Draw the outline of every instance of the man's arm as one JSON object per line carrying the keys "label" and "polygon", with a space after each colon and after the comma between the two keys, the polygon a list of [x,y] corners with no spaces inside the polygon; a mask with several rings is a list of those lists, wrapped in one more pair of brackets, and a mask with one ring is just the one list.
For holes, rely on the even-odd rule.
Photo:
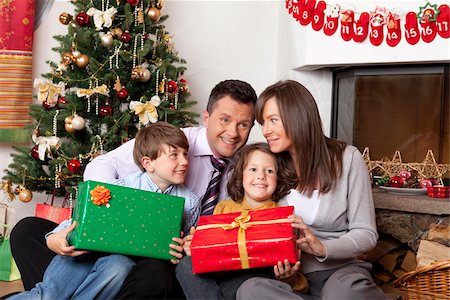
{"label": "man's arm", "polygon": [[83,174],[84,181],[93,180],[103,182],[111,182],[119,178],[123,178],[134,172],[139,171],[139,167],[135,163],[133,158],[134,138],[115,149],[103,155],[97,157],[87,164],[86,168]]}

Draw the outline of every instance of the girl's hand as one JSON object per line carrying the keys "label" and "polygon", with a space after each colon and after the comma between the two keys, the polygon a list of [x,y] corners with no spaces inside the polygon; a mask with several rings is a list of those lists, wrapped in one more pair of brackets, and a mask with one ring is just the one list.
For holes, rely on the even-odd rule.
{"label": "girl's hand", "polygon": [[183,238],[184,242],[183,249],[186,255],[187,256],[191,256],[191,254],[190,247],[193,236],[195,232],[195,227],[192,227],[191,226],[189,235]]}
{"label": "girl's hand", "polygon": [[302,251],[313,255],[317,257],[326,257],[326,249],[322,242],[315,236],[309,228],[303,221],[301,217],[294,215],[288,216],[292,221],[292,227],[298,230],[298,234],[299,236],[296,242],[298,246]]}
{"label": "girl's hand", "polygon": [[276,278],[281,281],[291,284],[293,284],[295,280],[295,273],[299,271],[300,267],[300,263],[298,260],[292,267],[289,262],[286,258],[283,264],[280,260],[274,267],[274,273]]}
{"label": "girl's hand", "polygon": [[63,256],[69,256],[73,257],[81,255],[87,253],[87,251],[75,250],[74,246],[69,246],[67,239],[67,235],[74,229],[76,225],[76,221],[74,221],[69,227],[48,236],[46,242],[48,248],[57,254]]}
{"label": "girl's hand", "polygon": [[175,237],[171,239],[178,244],[171,244],[168,246],[172,249],[169,252],[170,254],[176,258],[177,259],[171,259],[171,262],[174,264],[178,264],[180,259],[183,257],[183,248],[184,242],[182,238],[177,238]]}

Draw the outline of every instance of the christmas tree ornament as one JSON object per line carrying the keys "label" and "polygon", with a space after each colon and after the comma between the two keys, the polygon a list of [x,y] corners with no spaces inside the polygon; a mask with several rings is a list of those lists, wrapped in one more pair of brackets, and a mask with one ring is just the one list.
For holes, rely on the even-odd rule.
{"label": "christmas tree ornament", "polygon": [[137,116],[138,114],[140,124],[144,125],[145,126],[150,123],[156,123],[158,120],[158,113],[156,107],[160,105],[160,101],[158,101],[159,97],[157,96],[153,96],[150,101],[143,103],[139,101],[131,101],[129,106],[130,110],[134,112]]}
{"label": "christmas tree ornament", "polygon": [[66,12],[64,12],[60,14],[59,19],[60,23],[64,25],[67,25],[72,21],[73,17],[73,16]]}
{"label": "christmas tree ornament", "polygon": [[121,101],[126,101],[128,99],[129,95],[128,90],[127,92],[126,88],[122,88],[121,90],[117,92],[117,98]]}
{"label": "christmas tree ornament", "polygon": [[67,104],[67,101],[65,97],[61,96],[62,97],[59,97],[57,102],[59,103],[57,104]]}
{"label": "christmas tree ornament", "polygon": [[358,43],[363,42],[366,38],[368,34],[368,32],[370,16],[367,12],[362,12],[358,20],[356,22],[353,36],[353,40]]}
{"label": "christmas tree ornament", "polygon": [[31,153],[30,153],[32,157],[36,160],[39,160],[39,154],[38,145],[36,145],[31,149]]}
{"label": "christmas tree ornament", "polygon": [[75,61],[77,59],[81,57],[81,55],[82,55],[80,51],[76,50],[71,52],[72,60]]}
{"label": "christmas tree ornament", "polygon": [[405,21],[405,38],[408,43],[412,45],[415,45],[420,39],[420,32],[418,26],[418,20],[415,12],[409,12],[406,14]]}
{"label": "christmas tree ornament", "polygon": [[64,120],[65,124],[71,124],[72,122],[73,116],[67,116]]}
{"label": "christmas tree ornament", "polygon": [[146,82],[150,80],[151,76],[151,75],[150,71],[146,68],[141,68],[141,78],[139,80],[142,82]]}
{"label": "christmas tree ornament", "polygon": [[85,68],[89,63],[90,59],[89,58],[86,54],[81,54],[81,56],[80,57],[76,59],[76,65],[81,68]]}
{"label": "christmas tree ornament", "polygon": [[400,42],[401,38],[401,29],[400,18],[399,14],[393,13],[394,12],[389,12],[386,22],[387,30],[386,43],[391,47],[395,47]]}
{"label": "christmas tree ornament", "polygon": [[441,4],[438,9],[440,13],[438,15],[436,19],[437,27],[437,31],[439,35],[443,38],[449,38],[450,36],[450,9],[448,5],[446,4]]}
{"label": "christmas tree ornament", "polygon": [[139,0],[127,0],[128,3],[132,6],[136,6],[139,2]]}
{"label": "christmas tree ornament", "polygon": [[160,10],[155,7],[149,7],[146,12],[147,15],[152,22],[154,22],[154,23],[159,21],[161,14]]}
{"label": "christmas tree ornament", "polygon": [[341,25],[341,36],[344,41],[349,41],[353,38],[354,32],[354,11],[350,9],[341,12],[341,21],[340,19]]}
{"label": "christmas tree ornament", "polygon": [[110,116],[112,113],[112,107],[107,104],[104,104],[106,105],[100,107],[99,111],[99,115],[102,117]]}
{"label": "christmas tree ornament", "polygon": [[132,69],[131,74],[131,79],[134,80],[141,80],[143,73],[143,71],[141,67],[136,67]]}
{"label": "christmas tree ornament", "polygon": [[109,48],[110,47],[113,45],[113,36],[109,33],[105,33],[100,35],[101,44],[105,47]]}
{"label": "christmas tree ornament", "polygon": [[82,12],[84,11],[80,12],[76,15],[76,22],[78,25],[83,27],[88,25],[89,21],[89,17],[86,12]]}
{"label": "christmas tree ornament", "polygon": [[338,20],[340,12],[340,7],[337,3],[336,5],[327,7],[324,12],[326,17],[325,26],[324,24],[323,30],[325,35],[330,36],[334,34],[337,31],[338,25],[339,20]]}
{"label": "christmas tree ornament", "polygon": [[394,176],[390,178],[388,182],[388,186],[391,187],[399,188],[403,187],[404,183],[404,180],[399,176]]}
{"label": "christmas tree ornament", "polygon": [[32,192],[28,189],[27,190],[24,186],[20,186],[18,196],[19,200],[25,203],[29,202],[31,201],[33,196]]}
{"label": "christmas tree ornament", "polygon": [[180,79],[179,81],[179,85],[178,85],[180,92],[184,92],[185,93],[189,92],[189,88],[186,80],[184,79]]}
{"label": "christmas tree ornament", "polygon": [[112,24],[113,16],[117,13],[117,9],[115,7],[111,7],[105,10],[104,8],[104,4],[102,5],[103,9],[104,10],[100,10],[94,7],[89,8],[87,12],[87,15],[93,17],[93,21],[95,26],[95,30],[100,31],[104,28],[110,28]]}
{"label": "christmas tree ornament", "polygon": [[43,109],[50,110],[56,105],[52,103],[47,101],[43,101],[45,102],[42,102],[42,106],[45,108]]}
{"label": "christmas tree ornament", "polygon": [[130,43],[130,42],[132,38],[131,33],[130,35],[129,31],[126,31],[122,33],[120,37],[120,38],[122,41],[122,42],[126,43]]}
{"label": "christmas tree ornament", "polygon": [[66,123],[64,127],[67,133],[74,133],[75,131],[75,129],[73,128],[71,123]]}
{"label": "christmas tree ornament", "polygon": [[113,37],[120,38],[123,32],[123,31],[120,27],[116,27],[116,28],[111,29],[111,31],[110,31]]}
{"label": "christmas tree ornament", "polygon": [[73,60],[73,57],[71,53],[67,52],[66,52],[62,54],[62,63],[67,66],[71,64],[72,64]]}
{"label": "christmas tree ornament", "polygon": [[72,119],[71,124],[73,129],[76,130],[81,130],[86,127],[85,126],[86,122],[84,118],[75,114]]}
{"label": "christmas tree ornament", "polygon": [[68,161],[67,166],[70,173],[75,174],[73,173],[78,173],[81,169],[81,165],[80,161],[76,159],[73,159]]}
{"label": "christmas tree ornament", "polygon": [[164,0],[156,0],[155,7],[160,10],[162,10],[164,5]]}
{"label": "christmas tree ornament", "polygon": [[177,89],[177,83],[175,81],[171,80],[169,80],[167,84],[167,91],[170,93],[174,93]]}
{"label": "christmas tree ornament", "polygon": [[323,28],[324,20],[324,11],[326,8],[326,3],[323,1],[319,1],[317,4],[316,8],[313,11],[312,19],[311,20],[311,25],[314,31],[319,31]]}

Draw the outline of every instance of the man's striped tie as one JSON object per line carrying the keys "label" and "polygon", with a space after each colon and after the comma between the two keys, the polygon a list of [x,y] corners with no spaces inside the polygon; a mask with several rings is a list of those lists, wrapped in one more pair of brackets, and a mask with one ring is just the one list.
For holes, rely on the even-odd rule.
{"label": "man's striped tie", "polygon": [[222,176],[222,174],[226,166],[226,162],[218,158],[211,156],[211,162],[214,168],[215,169],[213,173],[207,189],[202,199],[202,206],[201,215],[212,215],[214,208],[217,203],[220,190],[220,183]]}

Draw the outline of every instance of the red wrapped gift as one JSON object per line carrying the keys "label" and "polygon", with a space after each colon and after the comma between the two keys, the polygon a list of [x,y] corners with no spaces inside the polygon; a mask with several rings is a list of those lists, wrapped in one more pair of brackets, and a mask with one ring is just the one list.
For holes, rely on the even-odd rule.
{"label": "red wrapped gift", "polygon": [[294,212],[294,208],[290,206],[239,213],[222,214],[210,216],[201,216],[191,244],[193,274],[230,270],[234,270],[273,266],[279,261],[286,259],[294,265],[298,259],[295,240],[291,221],[286,218]]}

